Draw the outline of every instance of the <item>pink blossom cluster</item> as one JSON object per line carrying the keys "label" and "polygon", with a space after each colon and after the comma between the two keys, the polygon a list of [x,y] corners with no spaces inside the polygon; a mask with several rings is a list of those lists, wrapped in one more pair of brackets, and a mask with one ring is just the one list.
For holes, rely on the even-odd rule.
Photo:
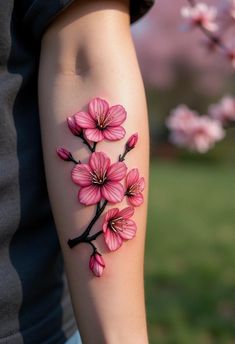
{"label": "pink blossom cluster", "polygon": [[181,147],[187,148],[190,150],[195,151],[200,153],[204,153],[213,147],[216,142],[221,140],[225,137],[225,132],[220,122],[216,119],[211,118],[205,115],[201,116],[196,112],[191,110],[185,105],[179,105],[177,108],[172,110],[170,116],[167,118],[166,123],[167,126],[170,131],[170,138],[171,142]]}
{"label": "pink blossom cluster", "polygon": [[230,95],[225,95],[219,102],[215,104],[211,104],[209,107],[208,111],[210,116],[215,119],[221,122],[224,126],[228,126],[233,123],[235,123],[235,98]]}
{"label": "pink blossom cluster", "polygon": [[185,22],[185,29],[191,29],[198,25],[209,31],[214,32],[218,30],[218,25],[215,21],[217,16],[217,10],[215,6],[208,6],[207,4],[203,3],[196,3],[195,5],[191,6],[186,6],[181,9],[181,13],[184,18],[186,19]]}
{"label": "pink blossom cluster", "polygon": [[200,3],[193,0],[188,0],[191,6],[186,6],[181,9],[181,13],[185,20],[184,27],[187,30],[192,29],[196,27],[200,28],[202,32],[206,35],[207,39],[207,43],[206,45],[211,52],[215,51],[219,48],[223,56],[227,58],[231,63],[234,68],[235,66],[235,52],[234,35],[235,13],[235,0],[226,0],[220,3],[216,6],[209,6],[205,3],[200,2]]}
{"label": "pink blossom cluster", "polygon": [[[65,161],[71,161],[76,163],[71,172],[71,178],[74,183],[79,186],[78,197],[78,201],[82,204],[86,206],[96,205],[96,213],[94,217],[83,234],[76,238],[67,240],[71,248],[81,242],[88,242],[93,248],[93,252],[90,257],[89,266],[94,275],[100,277],[105,267],[104,259],[92,242],[98,235],[103,234],[106,245],[110,251],[114,251],[121,247],[124,241],[132,239],[136,234],[137,229],[136,224],[132,218],[135,208],[139,206],[143,203],[144,178],[140,176],[137,168],[128,169],[124,161],[128,152],[135,148],[138,140],[138,133],[133,134],[127,141],[125,145],[123,154],[120,154],[118,161],[112,163],[109,156],[105,153],[101,151],[96,151],[97,143],[104,140],[113,141],[121,140],[125,135],[125,130],[122,125],[126,118],[127,113],[122,105],[118,105],[110,106],[106,100],[96,97],[89,102],[87,111],[80,111],[67,118],[67,123],[72,134],[82,139],[84,143],[89,149],[91,153],[87,162],[76,161],[71,152],[64,148],[57,148],[57,153],[60,158]],[[91,236],[89,236],[91,228],[101,215],[107,204],[113,205],[122,201],[125,197],[129,205],[121,210],[116,207],[109,209],[104,216],[102,226],[102,230]]]}

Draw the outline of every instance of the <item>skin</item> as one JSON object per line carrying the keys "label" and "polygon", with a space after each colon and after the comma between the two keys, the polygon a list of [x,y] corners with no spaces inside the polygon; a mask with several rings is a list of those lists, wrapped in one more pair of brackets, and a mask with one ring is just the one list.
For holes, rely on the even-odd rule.
{"label": "skin", "polygon": [[[129,5],[127,0],[111,1],[88,0],[75,2],[56,17],[47,29],[42,38],[38,85],[39,89],[39,106],[43,153],[49,196],[63,254],[75,315],[83,344],[121,344],[148,344],[143,274],[148,190],[149,156],[149,132],[145,92],[130,31]],[[114,252],[109,252],[104,242],[103,235],[99,236],[94,243],[104,259],[106,264],[103,274],[100,278],[94,276],[88,268],[89,260],[92,249],[90,245],[82,243],[70,250],[66,241],[81,234],[95,213],[95,206],[81,206],[77,199],[78,186],[73,183],[70,176],[74,163],[61,161],[55,153],[57,147],[62,146],[70,150],[76,159],[86,162],[90,154],[86,147],[82,144],[81,140],[71,134],[67,126],[66,117],[85,108],[91,99],[98,96],[107,100],[111,105],[120,104],[126,108],[128,115],[123,125],[126,130],[126,138],[115,142],[106,141],[98,144],[97,150],[106,152],[114,163],[122,152],[126,141],[135,132],[139,132],[139,140],[137,146],[127,156],[125,161],[129,169],[137,167],[141,175],[145,177],[146,185],[144,193],[145,202],[135,210],[134,219],[137,225],[136,237],[123,243],[122,247]],[[91,235],[101,229],[102,217],[94,227]],[[127,205],[126,200],[113,206],[122,209]]]}

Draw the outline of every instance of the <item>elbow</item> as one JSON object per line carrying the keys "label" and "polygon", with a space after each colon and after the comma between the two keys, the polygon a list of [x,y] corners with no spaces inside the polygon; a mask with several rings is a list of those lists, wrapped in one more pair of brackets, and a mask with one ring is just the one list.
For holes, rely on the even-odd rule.
{"label": "elbow", "polygon": [[135,52],[130,29],[130,22],[128,0],[107,2],[90,0],[88,1],[74,2],[60,15],[55,19],[43,35],[41,43],[41,54],[46,54],[46,59],[51,66],[50,69],[56,74],[75,75],[83,77],[90,74],[95,73],[97,69],[115,68],[118,62],[123,63],[126,56],[130,51]]}

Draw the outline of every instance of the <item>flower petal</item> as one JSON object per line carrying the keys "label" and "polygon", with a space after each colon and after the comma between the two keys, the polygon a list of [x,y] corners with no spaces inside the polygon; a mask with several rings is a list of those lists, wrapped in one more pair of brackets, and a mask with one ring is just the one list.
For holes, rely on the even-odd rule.
{"label": "flower petal", "polygon": [[100,188],[95,185],[89,185],[91,186],[81,187],[79,191],[78,196],[80,203],[86,205],[90,205],[97,204],[101,199],[101,195]]}
{"label": "flower petal", "polygon": [[110,160],[108,156],[105,153],[101,152],[95,152],[91,154],[89,161],[90,168],[100,174],[102,174],[102,172],[107,171],[110,165]]}
{"label": "flower petal", "polygon": [[145,181],[144,177],[141,177],[138,182],[138,184],[141,192],[142,190],[143,192],[145,185]]}
{"label": "flower petal", "polygon": [[89,165],[85,164],[78,164],[72,169],[71,176],[73,182],[81,186],[88,186],[92,184],[91,176],[90,172],[91,172]]}
{"label": "flower petal", "polygon": [[122,244],[123,240],[122,239],[119,235],[108,228],[106,232],[104,234],[104,238],[105,242],[108,247],[110,251],[114,251],[118,249]]}
{"label": "flower petal", "polygon": [[109,168],[107,172],[107,177],[109,181],[120,181],[126,176],[127,166],[122,162],[119,162],[112,164]]}
{"label": "flower petal", "polygon": [[139,193],[133,196],[130,196],[127,198],[129,203],[135,207],[137,207],[141,205],[143,203],[144,199],[142,193]]}
{"label": "flower petal", "polygon": [[124,196],[124,190],[122,185],[118,182],[106,182],[101,188],[101,193],[103,198],[112,203],[116,203],[121,202]]}
{"label": "flower petal", "polygon": [[122,139],[125,135],[126,132],[124,128],[120,126],[115,126],[117,127],[108,127],[103,130],[103,135],[105,139],[112,141],[114,141]]}
{"label": "flower petal", "polygon": [[103,267],[105,267],[105,263],[101,255],[100,254],[96,254],[95,257],[96,260],[98,264],[102,266]]}
{"label": "flower petal", "polygon": [[109,220],[115,218],[119,212],[119,209],[117,208],[113,208],[109,210],[108,210],[104,217],[104,225],[106,222],[107,224]]}
{"label": "flower petal", "polygon": [[106,114],[109,108],[109,104],[103,99],[97,97],[90,101],[88,106],[89,112],[93,118],[94,119],[96,119],[98,115]]}
{"label": "flower petal", "polygon": [[121,202],[124,196],[124,190],[122,185],[118,182],[108,182],[102,186],[101,189],[101,193],[103,198],[112,203],[116,203]]}
{"label": "flower petal", "polygon": [[90,258],[89,266],[91,271],[93,272],[95,276],[100,277],[102,275],[105,264],[103,259],[102,256],[97,253],[98,254],[92,254]]}
{"label": "flower petal", "polygon": [[120,216],[124,218],[125,219],[127,219],[131,217],[132,215],[133,217],[134,212],[134,208],[130,206],[128,207],[127,207],[123,209],[120,211],[119,212],[118,216]]}
{"label": "flower petal", "polygon": [[86,129],[89,128],[96,128],[96,123],[90,114],[86,112],[82,111],[80,112],[78,112],[74,115],[76,123],[82,128]]}
{"label": "flower petal", "polygon": [[134,184],[138,182],[139,176],[139,172],[137,168],[134,168],[130,170],[127,175],[126,180],[126,186],[127,188]]}
{"label": "flower petal", "polygon": [[94,142],[99,142],[103,140],[104,139],[103,132],[97,128],[90,128],[92,129],[88,128],[90,129],[85,129],[84,132],[87,139]]}
{"label": "flower petal", "polygon": [[115,105],[110,107],[106,117],[107,118],[107,122],[109,126],[120,126],[125,120],[127,116],[127,112],[126,111],[122,105]]}
{"label": "flower petal", "polygon": [[124,239],[131,239],[136,235],[136,231],[137,229],[136,224],[135,222],[131,220],[127,220],[126,223],[127,224],[123,226],[123,230],[119,232],[119,235]]}

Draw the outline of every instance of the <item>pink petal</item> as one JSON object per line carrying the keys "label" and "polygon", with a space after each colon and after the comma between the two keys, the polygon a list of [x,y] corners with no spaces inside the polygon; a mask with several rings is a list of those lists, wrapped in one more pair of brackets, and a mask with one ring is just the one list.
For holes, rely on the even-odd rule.
{"label": "pink petal", "polygon": [[97,129],[85,129],[84,134],[85,132],[85,137],[89,140],[95,142],[99,142],[103,140],[104,139],[104,135],[103,135],[102,131],[96,128]]}
{"label": "pink petal", "polygon": [[103,99],[97,97],[90,101],[88,106],[89,112],[93,118],[94,119],[96,119],[98,115],[106,114],[109,108],[109,104]]}
{"label": "pink petal", "polygon": [[108,121],[108,125],[111,126],[119,126],[125,121],[127,114],[127,113],[123,106],[121,105],[115,105],[111,107],[110,108],[107,115]]}
{"label": "pink petal", "polygon": [[101,188],[101,193],[103,198],[112,203],[116,203],[121,202],[124,196],[124,190],[122,185],[118,182],[106,182]]}
{"label": "pink petal", "polygon": [[123,230],[119,232],[119,235],[124,239],[131,239],[136,235],[136,231],[137,229],[136,224],[135,222],[131,220],[127,220],[126,223],[127,224],[123,226]]}
{"label": "pink petal", "polygon": [[137,168],[133,168],[135,169],[131,169],[128,173],[126,179],[126,184],[127,188],[134,184],[138,182],[139,177],[139,173]]}
{"label": "pink petal", "polygon": [[97,254],[96,253],[95,258],[98,264],[104,267],[105,267],[105,263],[101,255]]}
{"label": "pink petal", "polygon": [[97,128],[92,128],[90,129],[85,129],[85,131],[84,132],[87,139],[94,142],[99,142],[103,140],[104,139],[103,132]]}
{"label": "pink petal", "polygon": [[107,172],[107,177],[109,181],[120,181],[125,177],[127,169],[127,166],[122,162],[118,162],[113,164],[109,167],[109,168]]}
{"label": "pink petal", "polygon": [[108,247],[110,251],[114,251],[118,249],[122,244],[123,241],[121,237],[117,234],[111,230],[110,229],[106,229],[108,230],[104,233],[104,238],[105,242]]}
{"label": "pink petal", "polygon": [[144,199],[142,194],[140,193],[139,193],[134,196],[129,196],[128,198],[128,202],[135,207],[137,207],[141,205],[143,203]]}
{"label": "pink petal", "polygon": [[81,111],[82,112],[79,112],[74,115],[76,122],[81,128],[86,128],[84,129],[91,128],[96,128],[96,123],[89,113]]}
{"label": "pink petal", "polygon": [[104,268],[105,267],[98,265],[100,264],[95,264],[92,271],[93,271],[93,272],[96,277],[100,277],[102,275]]}
{"label": "pink petal", "polygon": [[138,182],[138,184],[141,192],[142,190],[143,192],[145,185],[145,181],[144,177],[141,177]]}
{"label": "pink petal", "polygon": [[94,171],[98,171],[97,172],[102,174],[102,172],[107,171],[110,165],[110,160],[108,156],[105,153],[101,152],[95,152],[91,154],[89,161],[90,168]]}
{"label": "pink petal", "polygon": [[138,139],[138,133],[136,133],[132,135],[128,140],[126,144],[126,146],[128,149],[132,149],[136,146]]}
{"label": "pink petal", "polygon": [[124,128],[120,126],[116,126],[118,127],[108,127],[103,130],[103,135],[105,139],[112,141],[114,141],[122,139],[125,135],[125,133],[126,133]]}
{"label": "pink petal", "polygon": [[113,208],[108,211],[107,212],[104,217],[104,225],[106,222],[107,224],[109,220],[116,217],[119,212],[119,209],[117,208]]}
{"label": "pink petal", "polygon": [[102,257],[100,255],[96,254],[95,257],[93,254],[90,258],[89,266],[90,270],[94,273],[95,276],[100,277],[102,275],[105,264]]}
{"label": "pink petal", "polygon": [[128,207],[127,207],[123,209],[120,211],[119,212],[118,216],[120,216],[124,218],[125,219],[127,219],[131,217],[132,215],[133,217],[134,212],[134,208],[130,206]]}
{"label": "pink petal", "polygon": [[78,164],[72,169],[71,176],[73,182],[81,186],[88,186],[92,184],[91,176],[90,172],[91,172],[89,165],[85,164]]}
{"label": "pink petal", "polygon": [[97,204],[101,199],[101,195],[100,188],[95,185],[89,185],[91,186],[81,187],[79,191],[78,196],[80,203],[86,205],[90,205]]}

